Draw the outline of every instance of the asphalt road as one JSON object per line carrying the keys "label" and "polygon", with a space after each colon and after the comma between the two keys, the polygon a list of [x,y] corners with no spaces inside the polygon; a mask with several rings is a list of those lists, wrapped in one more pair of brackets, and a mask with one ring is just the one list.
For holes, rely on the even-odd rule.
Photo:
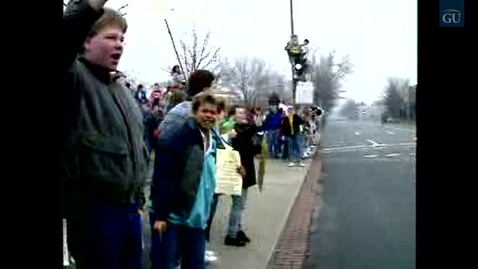
{"label": "asphalt road", "polygon": [[310,255],[305,262],[304,269],[415,269],[415,208],[416,204],[415,183],[415,128],[404,126],[383,126],[378,122],[356,121],[343,121],[339,122],[330,120],[324,131],[321,148],[321,154],[323,161],[323,173],[320,179],[323,185],[322,199],[314,215],[310,239],[311,244]]}

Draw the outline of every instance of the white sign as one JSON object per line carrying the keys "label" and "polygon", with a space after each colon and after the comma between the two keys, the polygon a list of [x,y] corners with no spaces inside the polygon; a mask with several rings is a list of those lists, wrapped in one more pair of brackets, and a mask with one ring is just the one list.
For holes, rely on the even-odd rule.
{"label": "white sign", "polygon": [[296,103],[299,104],[313,104],[313,97],[314,87],[312,82],[299,82],[297,83],[296,92]]}

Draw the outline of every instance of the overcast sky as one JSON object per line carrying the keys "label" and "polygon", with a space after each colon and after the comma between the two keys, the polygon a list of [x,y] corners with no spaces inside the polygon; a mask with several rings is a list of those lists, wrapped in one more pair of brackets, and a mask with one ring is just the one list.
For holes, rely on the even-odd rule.
{"label": "overcast sky", "polygon": [[[290,35],[290,23],[289,0],[239,0],[110,0],[107,5],[114,8],[129,4],[126,9],[128,22],[130,26],[126,37],[126,50],[119,68],[134,74],[141,80],[150,83],[167,80],[167,75],[163,67],[175,64],[175,55],[163,19],[167,17],[173,34],[176,39],[185,38],[194,23],[200,34],[210,30],[213,45],[221,47],[222,56],[232,59],[243,56],[262,58],[276,70],[290,77],[288,58],[283,49]],[[334,49],[339,57],[348,54],[355,67],[354,74],[350,75],[344,83],[345,96],[369,103],[378,100],[389,76],[407,78],[413,83],[417,83],[417,0],[403,0],[399,1],[385,0],[336,0],[332,1],[312,0],[295,0],[294,5],[295,31],[300,40],[309,39],[312,46],[318,46],[318,53],[326,55]],[[165,12],[173,7],[175,11]]]}

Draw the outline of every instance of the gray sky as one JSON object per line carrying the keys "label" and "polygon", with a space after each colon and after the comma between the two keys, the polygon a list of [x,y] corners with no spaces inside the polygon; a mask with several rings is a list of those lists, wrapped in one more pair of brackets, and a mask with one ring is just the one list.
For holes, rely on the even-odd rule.
{"label": "gray sky", "polygon": [[[211,29],[211,44],[221,47],[222,56],[231,60],[243,56],[262,58],[276,70],[290,77],[288,58],[283,49],[290,35],[289,0],[245,0],[241,1],[225,0],[110,0],[107,5],[116,8],[128,2],[127,17],[130,26],[126,38],[126,50],[119,69],[131,72],[142,81],[150,83],[163,81],[168,78],[166,73],[162,68],[175,63],[175,57],[163,19],[167,17],[175,39],[185,38],[194,24],[201,35]],[[309,39],[313,48],[318,46],[318,53],[324,55],[335,49],[338,57],[348,54],[355,67],[355,71],[344,83],[345,96],[370,103],[378,99],[390,76],[410,79],[411,83],[417,83],[417,4],[415,0],[394,1],[390,0],[341,0],[329,1],[295,0],[294,9],[295,31],[300,40]],[[174,8],[172,12],[165,11]]]}

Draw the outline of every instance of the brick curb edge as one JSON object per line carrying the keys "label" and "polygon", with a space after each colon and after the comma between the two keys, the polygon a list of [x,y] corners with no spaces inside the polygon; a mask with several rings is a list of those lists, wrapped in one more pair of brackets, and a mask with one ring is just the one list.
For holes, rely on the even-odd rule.
{"label": "brick curb edge", "polygon": [[318,180],[322,169],[322,163],[317,151],[314,156],[308,172],[287,219],[286,223],[279,239],[268,263],[267,269],[301,269],[309,251],[309,241],[310,229],[312,222],[312,217],[319,199],[318,193],[320,188]]}

